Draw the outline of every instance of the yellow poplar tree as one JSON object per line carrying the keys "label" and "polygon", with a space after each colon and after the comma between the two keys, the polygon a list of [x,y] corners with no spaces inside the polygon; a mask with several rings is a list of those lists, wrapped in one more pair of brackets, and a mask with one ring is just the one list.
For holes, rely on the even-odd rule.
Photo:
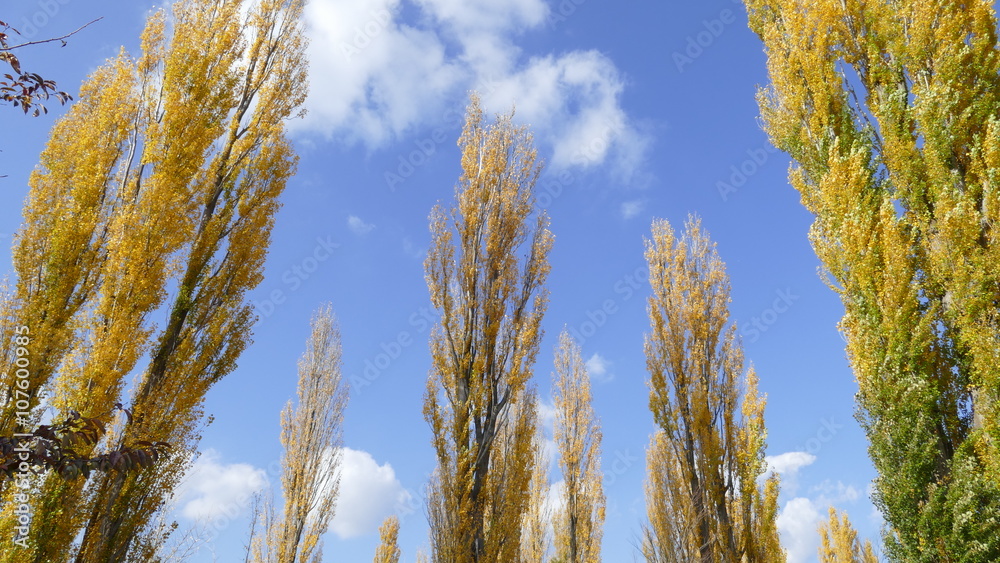
{"label": "yellow poplar tree", "polygon": [[846,311],[840,325],[858,386],[858,418],[870,441],[869,453],[878,472],[873,499],[889,524],[884,538],[887,555],[899,561],[1000,561],[1000,429],[997,397],[1000,392],[1000,244],[995,224],[1000,217],[1000,54],[997,43],[997,19],[992,2],[818,0],[806,3],[790,0],[746,0],[751,26],[765,44],[770,85],[758,95],[764,124],[773,144],[794,158],[789,180],[815,219],[809,235],[830,286],[840,295]]}
{"label": "yellow poplar tree", "polygon": [[385,519],[379,530],[380,538],[380,544],[377,549],[373,563],[398,563],[401,555],[401,551],[398,545],[399,520],[397,516],[391,515]]}
{"label": "yellow poplar tree", "polygon": [[[6,346],[0,354],[4,407],[0,412],[0,433],[7,436],[39,420],[41,399],[61,415],[72,409],[90,417],[106,414],[116,402],[128,403],[133,416],[117,423],[101,448],[162,440],[174,446],[175,456],[138,474],[102,473],[66,482],[53,475],[38,479],[31,495],[33,518],[24,546],[11,544],[15,536],[8,504],[0,517],[0,561],[149,561],[164,539],[151,518],[169,497],[195,450],[202,418],[201,404],[208,388],[230,372],[249,339],[254,316],[244,294],[259,283],[278,198],[297,161],[285,136],[284,121],[297,114],[305,96],[306,66],[300,20],[302,2],[287,0],[238,1],[182,0],[175,5],[171,19],[160,11],[151,16],[142,37],[142,55],[136,59],[123,52],[90,75],[66,116],[59,120],[35,170],[14,252],[15,283],[0,330],[0,339],[9,343],[19,327],[29,327],[28,409],[13,408],[15,363]],[[130,399],[122,396],[130,374],[138,374]],[[153,321],[154,314],[166,314],[162,322]],[[8,503],[12,490],[2,491]]]}
{"label": "yellow poplar tree", "polygon": [[551,519],[551,515],[546,502],[549,488],[549,478],[548,471],[550,463],[544,444],[544,431],[540,420],[536,427],[532,445],[534,458],[530,486],[529,509],[524,515],[521,527],[521,562],[526,563],[547,563],[551,540],[548,531]]}
{"label": "yellow poplar tree", "polygon": [[462,172],[456,191],[456,203],[449,213],[437,205],[431,215],[432,244],[424,266],[432,302],[442,315],[431,336],[432,363],[423,412],[432,429],[437,470],[429,488],[429,514],[433,560],[438,562],[457,563],[505,562],[518,560],[522,516],[527,512],[535,419],[534,398],[527,388],[541,335],[540,323],[548,301],[543,285],[549,270],[547,258],[553,239],[545,213],[534,211],[533,187],[540,171],[528,129],[512,125],[512,115],[499,116],[494,124],[486,125],[478,98],[473,94],[460,140]]}
{"label": "yellow poplar tree", "polygon": [[253,563],[319,563],[322,559],[321,537],[327,530],[335,511],[335,503],[339,488],[339,472],[341,457],[343,416],[348,400],[349,389],[341,374],[341,339],[330,304],[321,308],[312,320],[312,329],[306,352],[299,362],[298,401],[294,408],[290,400],[281,414],[281,441],[285,451],[282,466],[283,517],[278,521],[269,517],[273,510],[265,505],[254,515],[261,523],[261,534],[252,534]]}
{"label": "yellow poplar tree", "polygon": [[648,301],[651,331],[646,340],[647,367],[651,375],[649,405],[659,430],[654,434],[647,458],[647,508],[649,523],[644,533],[642,550],[648,561],[746,561],[759,562],[784,561],[784,553],[780,550],[775,523],[778,487],[773,477],[762,487],[756,482],[766,469],[764,458],[766,431],[763,418],[764,398],[757,392],[757,379],[752,367],[746,371],[746,390],[741,394],[737,382],[744,373],[744,358],[734,323],[729,322],[730,285],[722,262],[698,219],[688,218],[683,236],[678,238],[666,220],[654,220],[651,239],[645,243],[653,294]]}
{"label": "yellow poplar tree", "polygon": [[867,540],[862,545],[857,536],[857,532],[850,523],[847,513],[843,511],[839,519],[835,509],[831,505],[828,520],[820,524],[819,529],[821,544],[818,551],[820,563],[878,563],[871,542]]}
{"label": "yellow poplar tree", "polygon": [[555,440],[564,483],[563,508],[558,511],[554,519],[556,558],[563,563],[598,563],[601,559],[601,541],[605,510],[605,503],[600,466],[601,429],[591,404],[590,379],[583,362],[580,348],[565,329],[560,334],[555,359]]}

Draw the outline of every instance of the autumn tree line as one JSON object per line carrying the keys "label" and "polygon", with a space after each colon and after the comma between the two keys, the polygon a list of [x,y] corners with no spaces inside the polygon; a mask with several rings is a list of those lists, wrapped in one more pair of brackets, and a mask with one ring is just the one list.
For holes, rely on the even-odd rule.
{"label": "autumn tree line", "polygon": [[[246,294],[259,284],[282,190],[298,164],[284,122],[300,114],[308,83],[301,0],[178,0],[170,14],[156,12],[147,21],[139,57],[122,52],[88,76],[74,105],[56,123],[34,173],[13,251],[14,281],[0,293],[0,461],[0,561],[181,561],[195,548],[168,518],[172,493],[198,453],[205,392],[234,369],[256,320]],[[857,410],[877,472],[873,499],[884,516],[883,551],[891,562],[987,562],[1000,560],[1000,405],[1000,252],[994,223],[1000,210],[1000,68],[996,15],[989,1],[745,0],[751,27],[765,46],[769,82],[758,94],[763,124],[773,144],[793,157],[789,180],[815,219],[809,235],[829,286],[842,297],[848,357],[858,385]],[[559,336],[552,376],[555,456],[564,487],[553,495],[534,373],[547,302],[548,255],[556,239],[532,192],[542,168],[529,131],[507,114],[488,120],[473,94],[459,142],[462,170],[453,199],[430,212],[432,244],[424,265],[431,302],[441,315],[430,337],[431,366],[423,402],[437,466],[426,487],[430,551],[417,559],[442,563],[599,562],[605,506],[601,480],[601,432],[580,347],[565,331]],[[663,219],[654,220],[645,250],[651,291],[645,348],[654,432],[647,450],[645,521],[636,548],[648,562],[783,562],[777,529],[779,477],[766,469],[763,380],[745,360],[736,325],[729,319],[730,285],[722,260],[698,218],[691,215],[680,231]],[[341,376],[340,338],[332,308],[318,310],[298,374],[298,396],[281,413],[281,500],[263,494],[255,503],[245,561],[290,563],[322,560],[322,536],[335,512],[347,386]],[[50,94],[68,102],[52,81],[22,72],[13,29],[0,22],[0,62],[15,72],[0,83],[0,100],[26,111]],[[819,529],[821,562],[877,562],[872,544],[860,541],[849,520],[832,509]],[[375,562],[399,562],[399,519],[392,515],[382,524]]]}

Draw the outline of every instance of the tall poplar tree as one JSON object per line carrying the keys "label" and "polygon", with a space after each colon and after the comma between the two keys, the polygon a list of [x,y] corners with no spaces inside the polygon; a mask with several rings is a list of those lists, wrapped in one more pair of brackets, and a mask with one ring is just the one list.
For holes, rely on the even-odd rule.
{"label": "tall poplar tree", "polygon": [[1000,561],[1000,430],[997,397],[1000,392],[1000,245],[996,225],[1000,215],[1000,61],[994,3],[985,0],[957,1],[747,0],[751,28],[763,39],[771,85],[758,93],[761,114],[772,143],[795,159],[789,180],[815,219],[809,235],[830,287],[840,295],[846,311],[840,325],[857,383],[858,418],[869,439],[869,453],[878,472],[873,499],[888,523],[885,541],[887,554],[895,561]]}
{"label": "tall poplar tree", "polygon": [[349,389],[341,374],[341,338],[331,306],[327,304],[317,312],[311,323],[312,329],[306,351],[299,363],[299,375],[296,406],[289,401],[281,415],[281,441],[284,448],[281,478],[283,502],[282,519],[272,518],[273,508],[267,500],[255,513],[261,532],[251,536],[251,563],[318,563],[322,561],[322,537],[334,515],[339,486],[344,411],[347,405]]}
{"label": "tall poplar tree", "polygon": [[564,329],[560,335],[555,357],[555,441],[564,483],[563,506],[556,514],[554,520],[556,558],[563,563],[598,563],[601,559],[601,542],[605,512],[605,502],[600,465],[601,428],[591,405],[590,379],[582,359],[580,347]]}
{"label": "tall poplar tree", "polygon": [[851,524],[846,511],[839,516],[831,505],[828,520],[821,523],[819,529],[821,544],[818,551],[820,563],[878,563],[871,543],[868,539],[862,544],[857,536],[857,532]]}
{"label": "tall poplar tree", "polygon": [[[306,94],[305,41],[300,27],[301,0],[180,0],[169,17],[160,11],[150,17],[142,37],[142,55],[136,59],[123,52],[91,74],[66,116],[58,121],[34,174],[14,252],[16,284],[6,304],[0,339],[9,343],[20,326],[30,333],[27,409],[2,408],[0,434],[9,435],[38,420],[40,400],[63,416],[70,410],[98,417],[118,402],[127,403],[133,416],[115,425],[102,447],[162,440],[173,445],[176,456],[139,474],[105,473],[67,482],[52,476],[38,480],[31,496],[33,519],[24,546],[10,544],[16,536],[8,504],[0,517],[0,561],[149,561],[164,540],[152,517],[170,496],[196,448],[205,392],[229,372],[249,341],[254,316],[244,294],[259,283],[279,196],[297,161],[285,134],[285,120],[297,114]],[[14,394],[14,359],[6,346],[0,353],[0,387],[9,403]],[[122,397],[131,375],[137,376],[130,396]],[[2,492],[10,503],[10,487]]]}
{"label": "tall poplar tree", "polygon": [[485,124],[478,97],[473,94],[460,140],[462,172],[456,191],[456,202],[449,212],[437,205],[431,215],[432,244],[425,264],[432,303],[442,314],[431,336],[432,363],[423,412],[432,429],[437,468],[430,487],[429,514],[433,560],[450,563],[492,563],[518,560],[521,521],[528,508],[535,415],[534,396],[527,389],[541,334],[540,324],[548,299],[543,285],[549,270],[547,257],[553,241],[544,212],[535,212],[533,191],[540,169],[528,130],[512,124],[512,115],[499,116],[494,124]]}
{"label": "tall poplar tree", "polygon": [[531,477],[528,509],[522,521],[521,528],[521,553],[520,562],[525,563],[548,563],[551,540],[549,532],[552,516],[547,503],[549,488],[549,468],[550,462],[545,446],[545,436],[542,424],[538,423],[536,427],[533,439],[533,468]]}
{"label": "tall poplar tree", "polygon": [[[745,371],[743,354],[734,323],[729,322],[730,288],[724,265],[697,218],[688,218],[683,236],[678,238],[666,220],[654,220],[651,239],[645,243],[653,295],[648,299],[651,331],[646,340],[647,367],[651,375],[649,405],[659,430],[654,434],[648,455],[647,508],[649,523],[644,533],[642,550],[648,561],[745,561],[758,562],[785,561],[776,535],[777,483],[774,476],[762,487],[757,480],[765,471],[764,455],[766,432],[763,417],[765,401],[757,392],[757,379],[752,367]],[[745,372],[746,389],[741,395],[738,382]]]}

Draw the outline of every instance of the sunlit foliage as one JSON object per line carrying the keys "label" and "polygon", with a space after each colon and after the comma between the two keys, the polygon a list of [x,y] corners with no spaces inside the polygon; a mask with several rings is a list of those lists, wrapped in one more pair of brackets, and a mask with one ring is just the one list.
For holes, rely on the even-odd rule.
{"label": "sunlit foliage", "polygon": [[[35,172],[13,254],[17,283],[4,305],[0,341],[13,342],[15,327],[30,327],[29,417],[17,416],[9,401],[14,397],[14,359],[6,346],[0,354],[4,408],[0,412],[0,435],[8,435],[27,424],[37,423],[45,404],[63,416],[73,409],[90,418],[118,402],[128,404],[133,417],[111,429],[99,448],[162,441],[175,446],[169,460],[140,473],[99,473],[85,482],[38,478],[30,496],[33,518],[25,547],[16,547],[11,506],[5,505],[0,516],[0,561],[151,561],[165,538],[151,516],[163,507],[194,454],[203,420],[201,405],[208,389],[235,368],[237,358],[249,342],[254,316],[245,294],[259,283],[279,196],[297,160],[285,135],[285,119],[297,114],[307,92],[300,0],[181,0],[170,15],[158,11],[150,17],[142,37],[142,55],[136,59],[123,51],[92,73],[82,87],[78,101],[55,126]],[[130,397],[121,396],[135,376]]]}
{"label": "sunlit foliage", "polygon": [[997,21],[992,1],[747,0],[751,28],[760,35],[766,49],[770,86],[759,93],[760,112],[772,142],[795,160],[789,178],[815,219],[809,234],[829,285],[840,294],[846,311],[840,324],[858,386],[858,417],[870,442],[869,453],[879,474],[873,498],[888,522],[886,552],[894,561],[1000,561],[1000,430],[997,399],[1000,389],[1000,245],[995,224],[1000,213],[1000,57],[997,50]]}
{"label": "sunlit foliage", "polygon": [[254,512],[261,531],[252,535],[250,563],[320,563],[322,559],[322,537],[334,515],[339,486],[344,411],[347,405],[349,389],[341,374],[341,339],[330,304],[319,309],[312,321],[312,329],[306,352],[299,362],[298,399],[295,406],[289,401],[281,415],[281,441],[284,448],[281,477],[283,504],[281,520],[272,517],[273,511],[266,503]]}
{"label": "sunlit foliage", "polygon": [[554,520],[556,558],[563,563],[598,563],[601,559],[601,542],[605,512],[605,502],[600,465],[601,428],[591,405],[590,377],[583,363],[580,347],[565,330],[560,335],[555,357],[555,440],[564,487],[562,508],[557,511]]}
{"label": "sunlit foliage", "polygon": [[[766,432],[763,417],[765,400],[758,392],[754,368],[745,369],[743,353],[734,324],[729,322],[730,287],[723,263],[697,219],[689,218],[683,236],[678,238],[666,220],[655,220],[646,250],[652,293],[648,303],[651,331],[646,340],[647,367],[651,375],[649,406],[659,430],[653,435],[647,456],[647,480],[646,489],[648,524],[643,532],[642,549],[647,561],[658,562],[779,561],[785,560],[779,545],[776,523],[778,485],[775,476],[762,485],[757,480],[766,470],[764,456]],[[738,382],[745,375],[746,389],[741,393]]]}
{"label": "sunlit foliage", "polygon": [[819,550],[819,563],[878,563],[871,542],[867,540],[862,544],[858,538],[857,533],[851,524],[846,512],[842,513],[839,518],[835,509],[830,506],[828,520],[821,523],[819,529],[821,544]]}
{"label": "sunlit foliage", "polygon": [[522,517],[528,510],[536,418],[533,394],[527,388],[541,336],[540,324],[548,299],[543,285],[549,270],[547,257],[553,241],[545,213],[535,213],[533,187],[540,171],[529,131],[512,123],[512,115],[499,116],[494,124],[486,124],[477,97],[473,95],[460,141],[462,173],[457,187],[455,205],[448,211],[438,205],[431,214],[432,243],[424,266],[432,303],[442,315],[431,337],[432,364],[423,412],[432,429],[438,469],[431,483],[428,504],[433,561],[444,563],[475,563],[516,561],[519,553]]}
{"label": "sunlit foliage", "polygon": [[372,563],[398,563],[401,555],[401,551],[398,545],[399,520],[397,516],[393,515],[387,517],[379,529],[380,542]]}

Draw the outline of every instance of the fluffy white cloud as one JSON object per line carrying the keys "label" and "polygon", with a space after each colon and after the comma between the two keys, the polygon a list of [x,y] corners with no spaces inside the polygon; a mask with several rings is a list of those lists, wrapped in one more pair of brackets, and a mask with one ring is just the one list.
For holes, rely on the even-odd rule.
{"label": "fluffy white cloud", "polygon": [[502,112],[515,105],[519,122],[529,123],[539,140],[552,146],[551,165],[556,168],[596,166],[612,156],[625,180],[643,157],[648,141],[629,120],[619,104],[624,81],[612,60],[596,51],[578,51],[524,59],[515,41],[517,35],[542,26],[549,9],[543,0],[417,0],[414,17],[402,21],[399,0],[311,0],[306,10],[311,62],[309,113],[304,123],[295,126],[376,149],[400,138],[406,131],[421,126],[460,125],[468,89],[478,89],[487,112]]}
{"label": "fluffy white cloud", "polygon": [[213,449],[207,449],[195,462],[178,489],[175,498],[179,499],[182,515],[190,519],[206,522],[222,516],[233,518],[244,513],[251,504],[253,494],[263,489],[267,483],[266,471],[245,463],[222,464],[220,453]]}
{"label": "fluffy white cloud", "polygon": [[790,500],[785,504],[777,518],[776,523],[781,539],[782,546],[787,550],[787,563],[802,563],[815,559],[819,542],[817,527],[822,517],[816,506],[810,499],[801,497]]}
{"label": "fluffy white cloud", "polygon": [[543,427],[551,434],[555,419],[556,413],[554,404],[550,403],[543,399],[539,399],[537,406],[537,411],[538,417]]}
{"label": "fluffy white cloud", "polygon": [[857,488],[850,484],[846,484],[839,480],[835,482],[828,479],[822,482],[818,485],[813,486],[809,489],[811,493],[819,493],[817,504],[822,505],[834,505],[846,502],[856,502],[861,495]]}
{"label": "fluffy white cloud", "polygon": [[446,60],[445,46],[434,32],[415,28],[398,22],[399,0],[315,0],[307,4],[305,16],[310,44],[308,54],[310,58],[310,94],[306,104],[309,114],[304,122],[293,122],[292,126],[322,133],[329,137],[342,136],[348,141],[360,141],[371,147],[382,146],[413,125],[441,113],[443,95],[454,90],[465,72],[460,66]]}
{"label": "fluffy white cloud", "polygon": [[633,218],[643,211],[644,207],[644,203],[640,200],[632,200],[621,203],[621,213],[623,218],[627,220]]}
{"label": "fluffy white cloud", "polygon": [[613,378],[613,374],[609,374],[608,369],[611,364],[608,360],[597,353],[594,353],[585,363],[585,368],[592,379],[595,379],[601,382],[610,382]]}
{"label": "fluffy white cloud", "polygon": [[342,448],[341,477],[335,515],[329,529],[344,539],[376,532],[383,519],[400,507],[408,504],[412,497],[402,486],[389,463],[379,465],[369,453],[348,448]]}
{"label": "fluffy white cloud", "polygon": [[357,216],[350,215],[347,220],[347,224],[351,231],[357,235],[362,236],[369,233],[375,228],[374,224],[367,223]]}
{"label": "fluffy white cloud", "polygon": [[773,471],[783,475],[794,474],[802,467],[808,466],[817,460],[815,456],[806,452],[788,452],[775,456],[766,456],[765,460],[769,471]]}

